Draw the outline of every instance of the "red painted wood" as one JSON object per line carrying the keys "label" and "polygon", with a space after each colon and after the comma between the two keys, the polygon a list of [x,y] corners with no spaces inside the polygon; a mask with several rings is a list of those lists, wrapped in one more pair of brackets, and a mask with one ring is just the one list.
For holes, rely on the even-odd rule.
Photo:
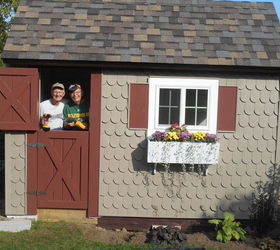
{"label": "red painted wood", "polygon": [[130,84],[129,106],[129,128],[147,128],[148,126],[148,103],[149,85],[147,84]]}
{"label": "red painted wood", "polygon": [[33,130],[35,131],[38,127],[38,115],[39,81],[39,75],[37,69],[27,68],[0,68],[0,118],[1,116],[0,124],[0,130],[7,130],[28,131]]}
{"label": "red painted wood", "polygon": [[[28,146],[27,149],[27,201],[27,215],[36,215],[37,213],[37,196],[35,195],[30,194],[30,192],[37,190],[37,148]],[[37,133],[35,132],[28,132],[27,135],[27,144],[32,144],[37,143]]]}
{"label": "red painted wood", "polygon": [[[213,226],[208,223],[208,219],[197,219],[175,218],[159,218],[137,217],[99,217],[98,220],[98,226],[108,229],[116,229],[125,228],[128,230],[138,231],[142,231],[147,232],[152,225],[167,225],[172,227],[176,226],[180,226],[183,231],[188,232],[213,231]],[[250,222],[250,220],[239,220],[245,228]]]}
{"label": "red painted wood", "polygon": [[236,121],[236,116],[237,96],[237,87],[233,87],[221,86],[219,88],[218,110],[217,130],[220,131],[235,131]]}
{"label": "red painted wood", "polygon": [[38,208],[62,208],[85,209],[87,208],[88,200],[88,131],[50,131],[50,132],[38,131],[38,143],[47,145],[43,147],[38,148],[38,191],[46,193],[38,195]]}
{"label": "red painted wood", "polygon": [[5,68],[0,68],[0,75],[6,75],[11,76],[9,75],[26,76],[38,76],[38,69],[36,68],[18,68],[14,67],[8,68],[3,67]]}
{"label": "red painted wood", "polygon": [[91,76],[91,95],[90,118],[90,123],[89,132],[90,136],[89,141],[90,142],[89,149],[89,179],[88,183],[89,183],[88,187],[89,191],[88,190],[89,195],[88,200],[88,212],[87,217],[94,217],[98,216],[98,211],[99,189],[99,177],[100,155],[100,136],[101,114],[101,80],[102,80],[100,72],[94,72]]}

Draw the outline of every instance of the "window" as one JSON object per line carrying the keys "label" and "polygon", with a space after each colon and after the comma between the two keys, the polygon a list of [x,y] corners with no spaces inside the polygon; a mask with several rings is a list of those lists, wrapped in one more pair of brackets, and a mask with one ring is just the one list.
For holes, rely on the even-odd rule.
{"label": "window", "polygon": [[177,123],[180,125],[187,124],[189,131],[201,131],[213,133],[216,133],[217,121],[218,88],[218,80],[197,79],[167,78],[150,78],[149,85],[149,120],[148,133],[150,134],[157,130],[163,130],[173,123]]}

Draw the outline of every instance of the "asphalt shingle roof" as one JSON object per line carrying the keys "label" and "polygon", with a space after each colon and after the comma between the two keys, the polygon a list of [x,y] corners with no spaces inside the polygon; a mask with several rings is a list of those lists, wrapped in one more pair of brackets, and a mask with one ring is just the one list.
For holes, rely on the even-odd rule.
{"label": "asphalt shingle roof", "polygon": [[8,59],[65,60],[101,62],[126,62],[143,63],[225,65],[275,67],[280,67],[280,28],[279,21],[272,3],[212,1],[208,0],[104,0],[69,0],[65,1],[53,0],[22,0],[10,31],[2,57]]}

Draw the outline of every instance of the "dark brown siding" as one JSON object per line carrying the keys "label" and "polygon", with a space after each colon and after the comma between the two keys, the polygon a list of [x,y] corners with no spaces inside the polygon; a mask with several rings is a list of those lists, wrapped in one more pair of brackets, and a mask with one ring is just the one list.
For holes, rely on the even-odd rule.
{"label": "dark brown siding", "polygon": [[212,228],[206,220],[200,219],[179,219],[171,218],[173,219],[167,218],[154,218],[120,217],[102,217],[98,219],[98,226],[108,229],[112,229],[125,228],[128,230],[144,231],[148,231],[152,225],[167,225],[172,227],[175,226],[181,226],[181,229],[184,230],[191,229],[189,230],[197,231],[194,229],[202,230],[202,229],[206,230]]}
{"label": "dark brown siding", "polygon": [[[167,218],[157,218],[123,217],[99,217],[98,220],[98,226],[108,229],[116,229],[125,228],[128,230],[138,231],[142,231],[147,232],[152,225],[165,225],[173,227],[176,226],[180,226],[183,231],[192,233],[194,232],[209,231],[213,231],[213,226],[208,223],[208,219],[189,219]],[[242,225],[246,227],[251,222],[248,220],[241,220]]]}
{"label": "dark brown siding", "polygon": [[149,85],[147,84],[130,84],[129,108],[129,128],[147,128],[148,126],[148,101]]}
{"label": "dark brown siding", "polygon": [[237,96],[237,89],[236,87],[232,87],[221,86],[219,89],[218,111],[217,131],[235,131],[236,121],[236,116]]}

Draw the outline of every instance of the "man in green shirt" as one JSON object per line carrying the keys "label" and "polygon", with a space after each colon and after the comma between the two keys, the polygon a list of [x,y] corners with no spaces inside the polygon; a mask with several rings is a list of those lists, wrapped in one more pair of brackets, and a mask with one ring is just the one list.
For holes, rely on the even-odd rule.
{"label": "man in green shirt", "polygon": [[89,107],[88,103],[84,100],[83,95],[83,91],[80,84],[74,84],[70,86],[68,90],[69,90],[70,97],[71,99],[70,103],[65,105],[63,111],[64,121],[63,128],[69,130],[88,130],[89,120]]}

